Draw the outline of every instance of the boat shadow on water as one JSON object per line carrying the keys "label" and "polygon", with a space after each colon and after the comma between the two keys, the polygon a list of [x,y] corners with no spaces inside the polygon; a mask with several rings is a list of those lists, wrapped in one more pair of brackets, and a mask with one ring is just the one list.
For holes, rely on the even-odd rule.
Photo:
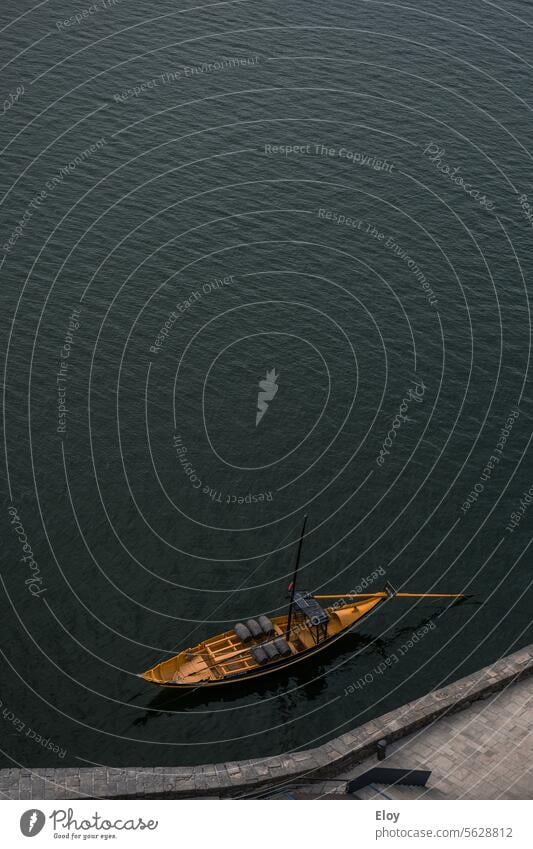
{"label": "boat shadow on water", "polygon": [[242,699],[253,702],[289,697],[313,701],[328,687],[328,674],[335,675],[337,664],[330,666],[334,660],[344,665],[347,657],[357,655],[370,648],[381,658],[386,659],[393,651],[395,646],[408,635],[432,622],[444,613],[445,607],[435,609],[431,616],[422,618],[403,627],[394,629],[389,639],[359,632],[348,633],[322,651],[319,664],[313,656],[303,661],[294,669],[281,669],[270,677],[253,682],[243,680],[241,685],[234,685],[214,690],[203,688],[184,692],[163,686],[148,703],[145,712],[132,722],[136,726],[144,726],[150,721],[165,714],[176,715],[200,709],[204,712],[216,711],[229,704],[235,704]]}

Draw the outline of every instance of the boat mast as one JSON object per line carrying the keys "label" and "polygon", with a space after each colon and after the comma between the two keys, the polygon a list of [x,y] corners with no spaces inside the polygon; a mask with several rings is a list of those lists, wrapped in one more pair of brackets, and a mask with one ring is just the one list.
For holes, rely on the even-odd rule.
{"label": "boat mast", "polygon": [[298,547],[294,573],[291,588],[291,592],[290,601],[286,635],[286,639],[289,640],[291,628],[292,616],[296,586],[297,575],[299,567],[301,551],[307,519],[307,513],[304,517]]}

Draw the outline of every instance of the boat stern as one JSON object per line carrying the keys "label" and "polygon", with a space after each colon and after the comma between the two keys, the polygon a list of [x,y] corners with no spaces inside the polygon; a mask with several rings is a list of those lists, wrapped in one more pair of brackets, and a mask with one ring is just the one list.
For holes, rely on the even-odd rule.
{"label": "boat stern", "polygon": [[193,649],[187,649],[167,660],[163,661],[139,675],[143,679],[159,685],[176,686],[196,686],[212,678],[212,674],[202,654],[201,647],[197,647]]}
{"label": "boat stern", "polygon": [[179,683],[182,677],[181,672],[185,659],[183,652],[171,658],[170,658],[139,674],[139,677],[152,683],[163,685]]}

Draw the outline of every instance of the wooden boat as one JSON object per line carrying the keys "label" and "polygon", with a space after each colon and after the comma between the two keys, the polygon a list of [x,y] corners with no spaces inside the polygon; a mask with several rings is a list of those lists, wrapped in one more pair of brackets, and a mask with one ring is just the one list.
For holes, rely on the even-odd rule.
{"label": "wooden boat", "polygon": [[[391,598],[461,598],[462,594],[396,592],[388,583],[382,592],[336,595],[318,595],[296,592],[296,581],[306,520],[305,516],[299,542],[288,613],[270,619],[265,616],[239,623],[233,629],[210,638],[191,648],[186,649],[142,673],[140,677],[161,686],[188,689],[213,687],[257,679],[291,667],[305,658],[311,657],[349,632],[374,610]],[[330,607],[322,607],[318,602],[336,599]]]}

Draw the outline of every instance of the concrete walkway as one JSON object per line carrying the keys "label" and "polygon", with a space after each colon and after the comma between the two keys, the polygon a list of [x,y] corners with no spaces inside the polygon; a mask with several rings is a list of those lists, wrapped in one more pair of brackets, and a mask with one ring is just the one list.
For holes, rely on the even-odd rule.
{"label": "concrete walkway", "polygon": [[[339,774],[339,778],[354,778],[374,766],[431,769],[432,773],[427,789],[378,786],[357,792],[358,798],[379,800],[384,798],[401,799],[533,799],[533,679],[529,678],[513,684],[503,691],[460,712],[443,718],[388,747],[387,758],[380,763],[374,758]],[[332,793],[332,785],[325,783],[321,788],[324,793]]]}

